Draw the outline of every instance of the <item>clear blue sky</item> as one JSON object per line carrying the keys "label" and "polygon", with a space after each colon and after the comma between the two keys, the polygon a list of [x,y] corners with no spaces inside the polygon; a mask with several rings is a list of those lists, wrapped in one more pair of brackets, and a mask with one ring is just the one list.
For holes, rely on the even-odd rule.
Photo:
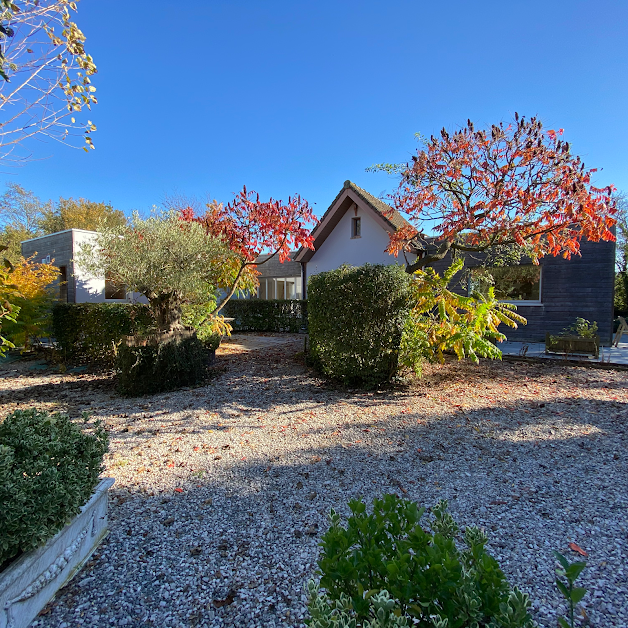
{"label": "clear blue sky", "polygon": [[596,182],[628,192],[626,153],[628,145],[628,4],[625,0],[411,1],[188,0],[184,3],[161,0],[133,0],[122,4],[99,0],[80,0],[76,21],[87,37],[86,46],[100,70],[93,80],[99,101],[90,116],[99,129],[93,136],[97,149],[87,154],[56,144],[32,144],[37,160],[6,176],[46,199],[72,196],[107,202],[124,211],[146,210],[171,193],[208,195],[226,202],[245,184],[265,197],[284,198],[298,192],[322,214],[348,178],[377,196],[394,188],[395,180],[385,175],[365,173],[365,168],[380,161],[407,161],[415,149],[414,132],[430,135],[444,126],[453,130],[471,118],[477,127],[512,118],[514,113],[539,116],[547,128],[565,128],[565,137],[589,167],[602,168]]}

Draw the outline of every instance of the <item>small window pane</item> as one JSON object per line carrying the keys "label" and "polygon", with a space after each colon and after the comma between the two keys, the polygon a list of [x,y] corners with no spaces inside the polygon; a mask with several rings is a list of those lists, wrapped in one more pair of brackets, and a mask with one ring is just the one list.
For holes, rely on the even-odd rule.
{"label": "small window pane", "polygon": [[356,238],[361,236],[361,218],[359,217],[356,217],[352,218],[352,228],[351,237]]}
{"label": "small window pane", "polygon": [[286,299],[295,299],[295,279],[293,278],[290,278],[286,279]]}
{"label": "small window pane", "polygon": [[267,298],[266,281],[266,279],[260,279],[258,291],[258,298],[261,299],[266,300]]}
{"label": "small window pane", "polygon": [[126,285],[115,283],[108,272],[105,279],[105,300],[115,300],[126,299]]}
{"label": "small window pane", "polygon": [[283,279],[277,279],[277,294],[275,298],[281,300],[285,299],[285,280]]}
{"label": "small window pane", "polygon": [[494,285],[496,299],[510,301],[540,301],[540,279],[541,267],[534,265],[520,265],[514,266],[485,268],[472,270],[470,286],[471,291],[478,290],[485,294],[488,290],[489,286]]}
{"label": "small window pane", "polygon": [[64,303],[68,303],[68,295],[67,272],[67,266],[59,266],[59,300]]}

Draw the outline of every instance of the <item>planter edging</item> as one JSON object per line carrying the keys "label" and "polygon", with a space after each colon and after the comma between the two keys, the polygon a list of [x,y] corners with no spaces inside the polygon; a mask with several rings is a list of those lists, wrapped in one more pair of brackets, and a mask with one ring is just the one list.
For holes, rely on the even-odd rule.
{"label": "planter edging", "polygon": [[37,615],[54,596],[84,565],[108,532],[107,521],[108,490],[116,481],[112,478],[104,478],[99,482],[90,498],[77,516],[42,546],[21,556],[7,567],[0,575],[0,628],[26,628]]}
{"label": "planter edging", "polygon": [[568,336],[553,336],[547,332],[546,337],[546,353],[557,353],[569,355],[574,354],[579,354],[592,355],[597,359],[599,355],[600,339],[598,335],[591,337],[585,337],[572,335]]}

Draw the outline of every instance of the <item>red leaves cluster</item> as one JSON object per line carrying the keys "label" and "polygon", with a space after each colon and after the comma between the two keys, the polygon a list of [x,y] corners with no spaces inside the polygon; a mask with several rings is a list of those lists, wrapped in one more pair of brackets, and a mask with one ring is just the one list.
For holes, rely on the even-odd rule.
{"label": "red leaves cluster", "polygon": [[263,253],[277,254],[282,263],[289,258],[290,251],[302,247],[313,249],[313,239],[307,226],[316,222],[308,203],[299,196],[290,197],[286,204],[279,200],[260,201],[259,195],[252,191],[248,193],[246,186],[238,193],[233,201],[226,205],[214,202],[209,205],[204,215],[196,217],[192,208],[187,208],[181,212],[182,219],[201,223],[208,233],[225,241],[231,250],[248,263],[253,263],[258,256]]}
{"label": "red leaves cluster", "polygon": [[396,210],[407,214],[417,228],[405,228],[392,235],[388,251],[396,255],[411,243],[420,250],[424,228],[429,228],[435,236],[431,243],[445,243],[446,247],[470,251],[481,251],[496,245],[527,245],[534,260],[548,254],[569,257],[578,254],[582,237],[594,241],[614,239],[611,229],[615,223],[616,204],[611,197],[614,187],[598,188],[591,184],[592,169],[586,170],[579,157],[571,154],[569,144],[560,139],[563,129],[544,131],[541,122],[533,117],[529,122],[515,114],[515,122],[509,126],[495,125],[488,131],[476,131],[472,123],[451,135],[443,128],[439,138],[432,137],[424,150],[419,151],[405,172],[394,196]]}

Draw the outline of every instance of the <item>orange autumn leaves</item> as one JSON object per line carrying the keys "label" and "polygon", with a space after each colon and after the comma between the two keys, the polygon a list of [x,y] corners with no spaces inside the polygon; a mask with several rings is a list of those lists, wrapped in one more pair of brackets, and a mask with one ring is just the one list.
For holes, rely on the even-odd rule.
{"label": "orange autumn leaves", "polygon": [[[594,241],[615,239],[611,230],[615,222],[614,186],[595,188],[590,179],[596,169],[586,169],[580,158],[572,154],[569,144],[561,139],[562,131],[544,130],[540,121],[534,118],[527,121],[516,114],[514,124],[494,125],[488,130],[476,131],[472,123],[450,135],[444,128],[438,137],[432,137],[407,166],[399,186],[393,196],[396,210],[407,214],[413,226],[404,228],[391,235],[388,251],[396,255],[403,250],[418,249],[419,259],[412,271],[430,264],[433,253],[457,249],[463,251],[483,251],[492,246],[509,245],[525,246],[534,262],[545,255],[561,255],[567,258],[579,253],[581,238]],[[429,230],[433,235],[427,236],[423,230]]]}

